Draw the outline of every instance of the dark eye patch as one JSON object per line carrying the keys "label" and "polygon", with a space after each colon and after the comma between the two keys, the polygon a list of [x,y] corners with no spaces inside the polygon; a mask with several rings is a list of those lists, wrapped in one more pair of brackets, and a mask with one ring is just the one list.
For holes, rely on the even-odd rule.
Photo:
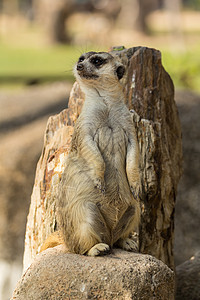
{"label": "dark eye patch", "polygon": [[94,58],[93,56],[90,60],[91,63],[97,67],[99,67],[106,63],[107,61],[108,60],[101,58],[103,57],[96,56]]}
{"label": "dark eye patch", "polygon": [[85,57],[83,56],[81,56],[78,61],[78,63],[83,62],[85,59]]}

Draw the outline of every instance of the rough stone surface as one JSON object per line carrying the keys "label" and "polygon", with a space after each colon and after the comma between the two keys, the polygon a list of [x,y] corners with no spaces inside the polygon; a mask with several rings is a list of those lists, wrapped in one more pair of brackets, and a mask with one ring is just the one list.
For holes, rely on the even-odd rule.
{"label": "rough stone surface", "polygon": [[115,299],[123,299],[154,300],[158,299],[163,300],[172,300],[174,291],[174,272],[160,261],[151,256],[127,252],[122,250],[114,249],[112,254],[102,257],[90,257],[79,255],[66,253],[63,245],[45,251],[38,255],[33,263],[27,270],[18,284],[13,294],[13,300],[40,300],[55,299],[59,300],[72,299],[100,299],[104,300]]}
{"label": "rough stone surface", "polygon": [[197,252],[196,254],[187,261],[183,263],[176,268],[176,286],[177,284],[176,291],[176,300],[199,300],[200,298],[200,252]]}

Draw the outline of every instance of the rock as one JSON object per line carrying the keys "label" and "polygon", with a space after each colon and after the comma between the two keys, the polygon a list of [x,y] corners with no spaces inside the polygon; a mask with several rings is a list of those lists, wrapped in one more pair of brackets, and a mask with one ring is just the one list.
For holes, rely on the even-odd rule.
{"label": "rock", "polygon": [[32,300],[63,299],[100,299],[104,300],[115,299],[123,299],[154,300],[159,299],[166,300],[170,300],[174,299],[174,272],[163,263],[152,256],[126,252],[118,249],[114,249],[112,254],[102,257],[89,257],[80,255],[65,253],[65,247],[63,245],[48,249],[37,256],[35,260],[25,273],[14,291],[12,299],[19,300],[31,299]]}
{"label": "rock", "polygon": [[176,268],[176,300],[199,300],[200,298],[200,252],[197,252],[196,254],[187,261],[183,263]]}

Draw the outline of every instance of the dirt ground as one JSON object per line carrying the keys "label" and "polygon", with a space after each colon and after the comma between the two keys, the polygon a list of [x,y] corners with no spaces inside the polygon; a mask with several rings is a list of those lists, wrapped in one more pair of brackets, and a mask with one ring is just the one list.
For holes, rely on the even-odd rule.
{"label": "dirt ground", "polygon": [[184,168],[183,175],[180,182],[179,187],[176,206],[175,227],[175,261],[177,265],[188,259],[196,252],[200,249],[200,237],[199,233],[200,219],[200,149],[200,96],[189,91],[178,91],[176,93],[176,100],[182,127],[183,146]]}

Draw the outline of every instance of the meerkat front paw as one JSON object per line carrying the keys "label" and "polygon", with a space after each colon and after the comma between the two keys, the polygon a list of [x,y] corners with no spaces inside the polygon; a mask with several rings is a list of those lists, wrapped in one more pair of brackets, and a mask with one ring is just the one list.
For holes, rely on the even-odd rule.
{"label": "meerkat front paw", "polygon": [[124,239],[120,238],[117,242],[118,243],[116,243],[118,247],[122,248],[124,250],[134,252],[138,252],[138,245],[136,241],[134,239],[130,238],[126,238]]}
{"label": "meerkat front paw", "polygon": [[95,185],[95,189],[96,188],[101,191],[102,194],[106,193],[105,192],[105,185],[104,181],[99,178],[96,178],[94,181]]}
{"label": "meerkat front paw", "polygon": [[140,189],[138,183],[131,185],[130,189],[131,189],[132,194],[135,200],[139,201],[140,199]]}
{"label": "meerkat front paw", "polygon": [[88,256],[99,256],[104,255],[110,253],[110,249],[109,245],[108,245],[104,243],[99,243],[97,244],[90,249],[87,253]]}

